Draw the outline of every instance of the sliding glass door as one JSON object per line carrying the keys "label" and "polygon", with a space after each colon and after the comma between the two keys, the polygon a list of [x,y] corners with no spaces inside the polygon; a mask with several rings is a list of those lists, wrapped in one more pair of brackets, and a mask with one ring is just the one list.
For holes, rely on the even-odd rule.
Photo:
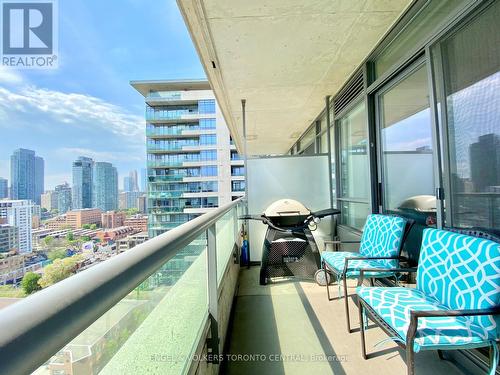
{"label": "sliding glass door", "polygon": [[394,212],[419,218],[423,223],[434,224],[436,211],[435,182],[432,123],[429,96],[429,89],[426,65],[421,62],[411,67],[388,84],[376,95],[378,118],[379,156],[379,179],[381,186],[381,200],[383,212]]}

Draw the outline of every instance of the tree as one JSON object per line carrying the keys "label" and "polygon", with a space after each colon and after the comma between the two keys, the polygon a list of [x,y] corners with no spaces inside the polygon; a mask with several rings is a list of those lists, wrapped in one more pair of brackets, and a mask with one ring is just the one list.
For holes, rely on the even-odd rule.
{"label": "tree", "polygon": [[49,235],[50,236],[46,236],[43,241],[46,246],[50,246],[51,242],[52,243],[54,239],[54,237],[53,237]]}
{"label": "tree", "polygon": [[55,261],[57,259],[61,259],[66,257],[66,249],[62,247],[58,248],[56,248],[48,252],[47,256],[49,260]]}
{"label": "tree", "polygon": [[69,242],[74,241],[74,236],[72,231],[69,231],[66,236],[66,238]]}
{"label": "tree", "polygon": [[82,236],[81,239],[82,241],[86,242],[91,240],[90,236]]}
{"label": "tree", "polygon": [[39,274],[31,272],[27,272],[24,276],[21,282],[21,286],[23,290],[27,295],[37,291],[41,289],[40,285],[38,283],[41,277]]}
{"label": "tree", "polygon": [[89,224],[83,224],[82,227],[84,229],[91,229],[91,225]]}
{"label": "tree", "polygon": [[97,224],[93,223],[95,224],[91,224],[89,229],[93,230],[97,229]]}
{"label": "tree", "polygon": [[44,288],[54,284],[66,278],[71,275],[75,272],[77,263],[83,260],[83,256],[79,255],[74,255],[74,256],[62,259],[57,259],[51,264],[44,268],[44,274],[38,282],[39,285]]}

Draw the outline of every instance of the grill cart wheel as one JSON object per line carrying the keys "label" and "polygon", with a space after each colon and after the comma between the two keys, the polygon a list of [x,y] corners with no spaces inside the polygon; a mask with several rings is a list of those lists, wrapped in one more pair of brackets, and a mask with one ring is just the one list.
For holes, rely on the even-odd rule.
{"label": "grill cart wheel", "polygon": [[[326,286],[327,284],[325,280],[325,273],[323,269],[319,269],[315,272],[314,277],[314,279],[316,283],[320,286]],[[333,278],[330,272],[328,271],[327,270],[327,275],[326,280],[327,278],[328,285],[331,285],[333,281]]]}

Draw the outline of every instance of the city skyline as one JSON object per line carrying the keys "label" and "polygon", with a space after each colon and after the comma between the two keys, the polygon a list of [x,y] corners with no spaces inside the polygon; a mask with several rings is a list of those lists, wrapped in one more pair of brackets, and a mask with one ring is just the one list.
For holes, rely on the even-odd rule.
{"label": "city skyline", "polygon": [[[118,173],[117,178],[119,191],[130,191],[126,189],[126,180],[132,178],[133,180],[132,184],[134,187],[133,191],[144,192],[145,185],[142,181],[145,168],[139,168],[139,170],[135,169],[132,169],[122,174]],[[12,162],[10,159],[7,171],[4,175],[0,175],[0,199],[4,198],[8,198],[12,199],[12,174],[11,170],[12,166]],[[54,186],[47,187],[46,178],[43,179],[43,189],[39,191],[40,195],[44,194],[44,193],[53,191],[62,185],[68,184],[71,188],[73,177],[72,168],[71,166],[67,169],[70,171],[68,175],[68,180],[61,180],[56,182]],[[73,164],[75,160],[82,158],[91,159],[95,163],[99,162],[108,163],[108,161],[102,160],[95,160],[87,156],[81,155],[76,158],[71,164]],[[44,170],[46,166],[43,157],[35,156],[35,163],[40,164],[41,160]],[[21,147],[11,151],[11,157],[16,151],[20,150],[33,151],[36,156],[36,151],[27,149]]]}

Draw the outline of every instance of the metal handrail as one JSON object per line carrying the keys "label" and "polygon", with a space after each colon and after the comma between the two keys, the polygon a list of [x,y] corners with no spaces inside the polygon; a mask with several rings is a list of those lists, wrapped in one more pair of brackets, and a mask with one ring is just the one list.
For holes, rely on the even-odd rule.
{"label": "metal handrail", "polygon": [[182,249],[206,231],[243,199],[240,198],[181,225],[163,234],[88,269],[59,282],[1,310],[0,315],[0,374],[29,374],[40,366],[75,337],[111,308]]}

